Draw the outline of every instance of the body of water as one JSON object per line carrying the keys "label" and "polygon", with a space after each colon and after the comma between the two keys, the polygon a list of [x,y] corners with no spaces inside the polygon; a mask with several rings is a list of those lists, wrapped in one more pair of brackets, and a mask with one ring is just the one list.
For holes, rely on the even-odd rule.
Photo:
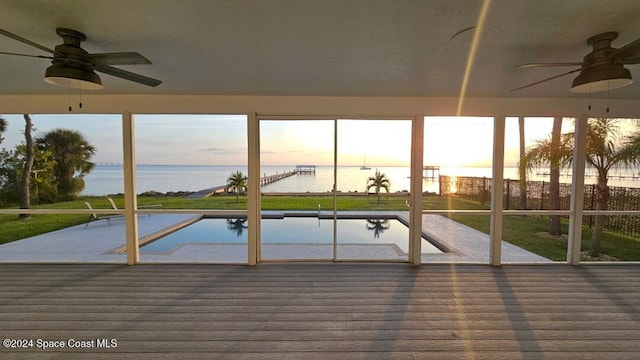
{"label": "body of water", "polygon": [[[151,191],[165,192],[176,191],[196,191],[226,184],[231,172],[240,171],[247,175],[247,166],[200,166],[178,165],[144,165],[136,167],[136,193]],[[332,190],[334,178],[332,166],[316,166],[316,174],[298,174],[261,187],[263,192],[328,192]],[[124,193],[123,178],[123,169],[121,165],[98,165],[85,178],[85,188],[81,195],[100,195]],[[346,192],[362,192],[366,190],[367,178],[374,175],[376,168],[369,170],[361,170],[356,166],[351,167],[338,167],[338,190]],[[387,175],[391,183],[390,192],[409,190],[409,167],[380,167],[379,170]],[[295,166],[262,166],[261,171],[261,176],[276,174],[295,170]]]}
{"label": "body of water", "polygon": [[[247,166],[171,165],[140,165],[136,167],[137,193],[152,191],[164,192],[177,191],[196,191],[226,184],[226,180],[232,172],[239,171],[247,174]],[[410,186],[410,167],[373,167],[369,170],[362,170],[357,166],[339,166],[337,172],[337,189],[342,192],[365,192],[368,178],[378,170],[386,174],[391,183],[390,192],[408,191]],[[317,166],[315,174],[303,174],[295,175],[262,187],[262,192],[331,192],[335,175],[332,166]],[[85,188],[81,195],[101,195],[124,193],[123,181],[124,177],[122,165],[98,165],[85,178]],[[491,177],[491,167],[441,167],[440,175],[459,176]],[[609,186],[619,186],[636,187],[640,186],[640,181],[631,179],[632,172],[626,171],[614,172],[610,176]],[[261,176],[285,172],[295,170],[295,166],[262,166]],[[438,192],[437,174],[435,179],[424,178],[423,183],[424,191]],[[548,180],[547,170],[541,169],[538,173],[530,174],[529,180]],[[510,167],[504,169],[504,178],[518,179],[517,168]],[[595,183],[595,174],[588,171],[585,183]],[[570,177],[565,174],[561,177],[561,182],[571,182]]]}

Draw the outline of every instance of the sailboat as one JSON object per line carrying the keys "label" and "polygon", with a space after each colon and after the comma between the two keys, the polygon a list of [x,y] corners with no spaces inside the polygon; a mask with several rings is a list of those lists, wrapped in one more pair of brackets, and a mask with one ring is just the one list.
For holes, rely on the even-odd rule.
{"label": "sailboat", "polygon": [[360,168],[360,170],[371,170],[371,167],[368,167],[366,164],[366,156],[365,154],[363,164]]}

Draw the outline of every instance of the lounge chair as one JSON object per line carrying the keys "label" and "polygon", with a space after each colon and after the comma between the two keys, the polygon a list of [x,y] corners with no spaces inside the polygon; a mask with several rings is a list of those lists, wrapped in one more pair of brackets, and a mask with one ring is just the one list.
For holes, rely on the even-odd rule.
{"label": "lounge chair", "polygon": [[[86,229],[91,221],[94,220],[107,220],[108,226],[110,226],[112,218],[121,217],[125,216],[120,214],[115,214],[99,215],[95,213],[91,213],[84,228],[85,229]],[[90,203],[86,202],[85,201],[85,206],[90,210],[94,210]]]}
{"label": "lounge chair", "polygon": [[[114,210],[120,210],[117,206],[112,198],[108,197],[107,198],[107,199],[111,206]],[[160,208],[163,206],[158,204],[159,205],[154,205],[138,206],[138,209],[153,208]],[[149,212],[148,216],[151,217],[151,215]]]}
{"label": "lounge chair", "polygon": [[107,199],[111,206],[114,210],[119,210],[115,203],[113,199],[109,197],[107,197]]}

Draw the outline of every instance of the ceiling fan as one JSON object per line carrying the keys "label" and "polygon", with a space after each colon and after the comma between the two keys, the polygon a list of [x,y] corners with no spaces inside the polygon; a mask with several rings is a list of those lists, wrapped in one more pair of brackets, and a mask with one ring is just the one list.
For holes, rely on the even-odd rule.
{"label": "ceiling fan", "polygon": [[580,71],[579,75],[575,78],[570,89],[571,92],[582,93],[605,91],[626,86],[633,83],[630,71],[623,65],[640,64],[640,38],[618,49],[611,47],[611,42],[618,37],[618,32],[607,32],[590,37],[586,43],[594,48],[585,56],[582,62],[536,63],[521,64],[515,67],[522,68],[545,67],[580,66],[579,68],[510,90],[515,91],[523,89],[565,76]]}
{"label": "ceiling fan", "polygon": [[94,72],[96,71],[145,85],[154,87],[159,85],[162,81],[117,68],[110,65],[125,65],[152,64],[147,58],[136,52],[99,53],[91,54],[81,48],[80,43],[86,40],[86,36],[82,33],[71,29],[63,28],[57,28],[56,33],[63,39],[63,43],[57,46],[53,50],[5,30],[0,29],[0,34],[52,54],[52,56],[22,54],[6,52],[0,52],[0,54],[42,58],[51,59],[52,65],[46,69],[44,80],[49,83],[66,87],[94,90],[103,89],[100,77]]}

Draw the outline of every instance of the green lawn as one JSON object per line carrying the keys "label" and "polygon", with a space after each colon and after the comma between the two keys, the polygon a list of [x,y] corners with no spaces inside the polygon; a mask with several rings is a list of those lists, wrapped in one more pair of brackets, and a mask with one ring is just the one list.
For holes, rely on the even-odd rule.
{"label": "green lawn", "polygon": [[[504,216],[503,239],[511,243],[553,260],[560,261],[566,260],[566,252],[567,242],[566,237],[551,237],[545,234],[549,218],[545,216]],[[16,215],[0,215],[0,243],[4,243],[70,226],[84,223],[87,219],[87,215],[33,215],[29,220],[19,220]],[[189,199],[182,197],[138,197],[138,206],[161,204],[164,209],[210,209],[241,210],[247,208],[247,197],[240,197],[238,204],[234,195],[217,195],[209,198],[199,199]],[[270,195],[262,197],[262,210],[318,210],[318,204],[323,211],[333,209],[333,198],[328,195]],[[379,205],[374,195],[353,195],[345,194],[338,197],[338,210],[407,210],[406,202],[407,196],[382,194]],[[603,254],[622,260],[631,261],[640,261],[640,239],[611,233],[605,233],[602,243]],[[438,210],[449,209],[470,210],[489,209],[488,205],[463,199],[433,196],[426,196],[423,200],[423,208]],[[89,201],[94,208],[110,208],[106,198],[98,197],[34,207],[34,208],[85,209],[84,202]],[[452,214],[449,218],[489,234],[489,215]],[[591,230],[584,227],[582,249],[588,249]],[[113,196],[118,207],[123,207],[123,197]],[[567,224],[563,224],[565,234]]]}

